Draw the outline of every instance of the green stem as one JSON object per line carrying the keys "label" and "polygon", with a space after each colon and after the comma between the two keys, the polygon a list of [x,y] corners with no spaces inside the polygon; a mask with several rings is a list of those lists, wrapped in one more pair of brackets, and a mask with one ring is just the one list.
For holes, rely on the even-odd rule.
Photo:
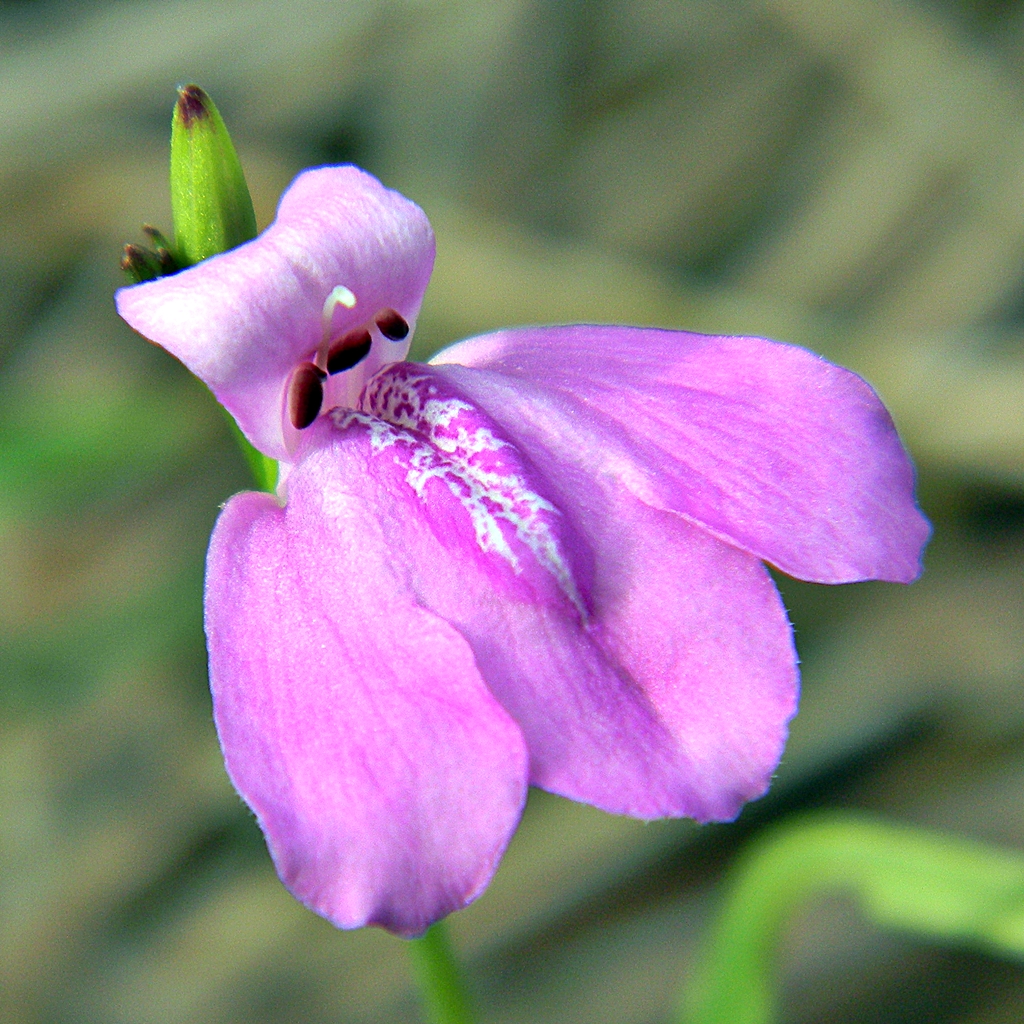
{"label": "green stem", "polygon": [[278,474],[278,465],[276,461],[263,454],[251,445],[238,426],[232,415],[225,408],[224,413],[234,436],[247,462],[257,487],[261,490],[273,493],[276,489]]}
{"label": "green stem", "polygon": [[682,1021],[688,1024],[771,1024],[777,1011],[776,968],[784,926],[798,907],[822,891],[840,890],[855,895],[868,917],[883,925],[1017,959],[1024,958],[1024,856],[971,841],[927,833],[912,827],[884,824],[853,814],[815,815],[778,827],[750,846],[729,874],[724,903]]}
{"label": "green stem", "polygon": [[408,942],[414,970],[429,1024],[473,1024],[474,1017],[450,943],[446,927],[443,921],[432,925],[425,934]]}

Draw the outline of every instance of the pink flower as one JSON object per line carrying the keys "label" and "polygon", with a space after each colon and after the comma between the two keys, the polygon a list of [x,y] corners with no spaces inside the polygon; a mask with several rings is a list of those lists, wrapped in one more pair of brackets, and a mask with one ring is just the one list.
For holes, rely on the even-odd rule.
{"label": "pink flower", "polygon": [[374,923],[411,935],[477,896],[486,886],[519,819],[529,783],[618,814],[726,820],[767,789],[797,704],[796,658],[787,617],[763,560],[798,578],[825,583],[915,579],[929,527],[913,501],[913,471],[884,406],[864,380],[801,349],[763,340],[602,325],[507,330],[453,345],[422,366],[403,362],[433,263],[433,235],[420,208],[353,167],[328,167],[302,173],[283,197],[276,222],[258,239],[177,275],[119,291],[118,310],[131,326],[178,357],[207,383],[260,451],[282,462],[282,494],[236,494],[218,519],[207,558],[206,619],[215,719],[230,777],[259,820],[281,877],[297,898],[342,928]]}

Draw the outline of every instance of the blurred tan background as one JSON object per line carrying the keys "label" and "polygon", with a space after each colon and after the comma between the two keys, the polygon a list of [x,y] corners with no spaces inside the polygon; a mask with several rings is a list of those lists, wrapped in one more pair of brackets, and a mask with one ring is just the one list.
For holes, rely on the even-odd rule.
{"label": "blurred tan background", "polygon": [[[640,825],[538,794],[490,892],[451,922],[486,1022],[667,1023],[716,900],[716,881],[736,850],[764,825],[808,806],[851,807],[1024,849],[1024,9],[1006,0],[678,0],[86,0],[0,3],[0,945],[0,1022],[7,1024],[262,1024],[417,1020],[403,943],[378,931],[340,934],[293,902],[276,881],[257,830],[225,780],[210,719],[201,624],[202,557],[218,504],[249,481],[216,405],[175,362],[128,331],[112,311],[120,248],[145,220],[171,228],[165,169],[174,85],[195,80],[212,92],[237,141],[263,226],[291,176],[308,164],[355,160],[422,204],[435,223],[440,251],[414,354],[493,326],[600,320],[765,335],[810,347],[867,375],[889,404],[919,467],[922,503],[937,528],[923,581],[911,588],[875,584],[833,589],[781,581],[804,662],[805,700],[773,792],[730,826]],[[875,931],[842,899],[817,905],[792,924],[783,965],[786,1021],[1010,1023],[1024,1019],[1024,967]]]}

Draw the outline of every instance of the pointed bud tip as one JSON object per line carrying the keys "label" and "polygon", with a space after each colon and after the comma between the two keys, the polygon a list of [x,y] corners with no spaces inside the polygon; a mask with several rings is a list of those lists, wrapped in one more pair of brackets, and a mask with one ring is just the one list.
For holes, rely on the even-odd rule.
{"label": "pointed bud tip", "polygon": [[156,248],[170,248],[170,244],[162,232],[154,226],[149,224],[143,224],[141,228],[142,232]]}
{"label": "pointed bud tip", "polygon": [[211,101],[203,89],[194,84],[188,84],[179,88],[176,109],[176,114],[182,122],[185,128],[191,128],[195,122],[211,117]]}

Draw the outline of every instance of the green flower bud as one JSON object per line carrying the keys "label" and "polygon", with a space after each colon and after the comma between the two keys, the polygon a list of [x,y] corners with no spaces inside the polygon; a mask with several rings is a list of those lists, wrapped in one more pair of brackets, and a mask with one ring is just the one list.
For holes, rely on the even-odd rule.
{"label": "green flower bud", "polygon": [[250,240],[256,236],[255,214],[240,162],[223,121],[211,99],[197,85],[186,85],[180,89],[172,121],[170,185],[175,237],[174,253],[180,266],[186,267]]}
{"label": "green flower bud", "polygon": [[152,280],[163,275],[160,256],[156,253],[144,247],[129,243],[124,246],[124,250],[120,266],[122,270],[133,284]]}
{"label": "green flower bud", "polygon": [[169,253],[172,247],[170,243],[160,230],[152,225],[148,224],[143,224],[141,229],[158,254],[166,251]]}
{"label": "green flower bud", "polygon": [[176,273],[183,268],[178,262],[173,253],[171,244],[159,230],[151,225],[143,224],[142,231],[147,237],[159,260],[160,266],[160,276],[166,276]]}

